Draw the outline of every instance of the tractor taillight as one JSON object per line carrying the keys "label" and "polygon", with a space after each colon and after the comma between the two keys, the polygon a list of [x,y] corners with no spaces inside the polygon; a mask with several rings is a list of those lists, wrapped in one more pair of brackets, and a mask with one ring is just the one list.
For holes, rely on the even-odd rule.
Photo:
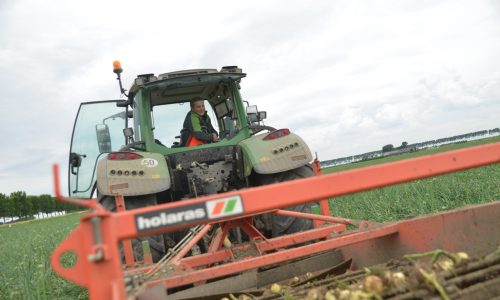
{"label": "tractor taillight", "polygon": [[111,152],[113,153],[109,153],[107,157],[108,160],[132,160],[136,159],[143,158],[143,156],[136,153],[130,152]]}
{"label": "tractor taillight", "polygon": [[283,129],[280,129],[272,132],[265,136],[263,140],[271,140],[288,135],[290,134],[290,133],[289,129],[285,129],[287,128]]}

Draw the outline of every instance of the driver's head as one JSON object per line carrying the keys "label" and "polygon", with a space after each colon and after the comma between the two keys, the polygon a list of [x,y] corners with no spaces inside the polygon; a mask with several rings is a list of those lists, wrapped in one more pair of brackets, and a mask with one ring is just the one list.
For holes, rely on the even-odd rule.
{"label": "driver's head", "polygon": [[201,116],[203,116],[205,113],[206,112],[203,98],[199,97],[195,97],[190,100],[190,104],[191,110],[192,111]]}

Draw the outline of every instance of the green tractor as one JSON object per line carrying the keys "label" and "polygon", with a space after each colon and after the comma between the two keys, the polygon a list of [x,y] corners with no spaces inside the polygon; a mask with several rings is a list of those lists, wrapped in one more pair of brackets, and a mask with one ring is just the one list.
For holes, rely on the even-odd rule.
{"label": "green tractor", "polygon": [[[73,129],[69,163],[69,193],[70,197],[91,198],[94,194],[106,209],[115,211],[115,194],[123,195],[127,210],[250,187],[258,186],[312,176],[312,153],[302,138],[286,129],[276,129],[263,124],[266,114],[242,99],[240,92],[240,81],[247,75],[237,66],[222,67],[220,71],[213,69],[198,69],[172,72],[158,75],[146,74],[137,76],[127,94],[121,83],[121,67],[116,60],[114,68],[124,99],[81,103]],[[194,97],[201,97],[208,102],[207,110],[214,126],[219,132],[220,141],[193,147],[181,147],[178,141],[184,118],[190,109],[189,101]],[[269,238],[310,228],[312,224],[310,220],[274,215],[265,215],[254,218],[255,225]],[[154,260],[158,260],[166,249],[174,247],[183,236],[183,231],[159,236],[144,237],[149,241]],[[310,212],[311,204],[285,208],[296,211]],[[142,257],[139,240],[133,244],[138,258]],[[274,199],[261,199],[268,202]]]}

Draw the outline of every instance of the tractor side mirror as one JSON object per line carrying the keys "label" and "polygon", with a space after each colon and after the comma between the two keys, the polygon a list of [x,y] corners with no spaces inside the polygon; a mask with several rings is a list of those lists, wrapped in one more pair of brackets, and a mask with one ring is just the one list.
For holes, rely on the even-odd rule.
{"label": "tractor side mirror", "polygon": [[133,137],[133,129],[131,128],[127,128],[123,129],[124,136],[127,138],[129,138]]}
{"label": "tractor side mirror", "polygon": [[267,118],[267,114],[266,111],[261,111],[258,113],[259,121],[261,121]]}
{"label": "tractor side mirror", "polygon": [[249,114],[257,114],[258,112],[257,106],[255,105],[251,105],[247,107],[246,108],[246,113]]}
{"label": "tractor side mirror", "polygon": [[110,135],[109,128],[107,124],[97,124],[96,127],[96,133],[99,151],[100,153],[111,152],[111,140]]}
{"label": "tractor side mirror", "polygon": [[78,175],[78,169],[81,165],[82,161],[82,158],[84,158],[87,156],[84,154],[80,154],[72,152],[70,154],[69,162],[71,173],[74,175]]}
{"label": "tractor side mirror", "polygon": [[76,153],[72,152],[71,154],[70,152],[70,157],[69,162],[70,160],[70,166],[76,168],[81,166],[82,159],[81,155],[80,155]]}
{"label": "tractor side mirror", "polygon": [[124,128],[123,131],[124,136],[127,144],[132,143],[134,142],[133,135],[133,129],[129,127],[130,128]]}
{"label": "tractor side mirror", "polygon": [[247,107],[246,108],[247,118],[251,124],[258,123],[259,121],[259,114],[256,105],[251,105]]}

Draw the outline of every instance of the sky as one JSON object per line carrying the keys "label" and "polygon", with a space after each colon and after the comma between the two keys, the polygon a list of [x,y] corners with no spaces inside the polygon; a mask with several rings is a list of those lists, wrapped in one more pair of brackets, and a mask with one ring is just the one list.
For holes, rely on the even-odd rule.
{"label": "sky", "polygon": [[218,68],[228,65],[238,65],[247,75],[241,83],[243,98],[268,113],[266,124],[278,128],[288,128],[302,137],[322,161],[381,149],[386,144],[414,143],[486,129],[500,127],[500,2],[493,0],[338,1],[334,0],[298,1],[216,1],[67,1],[1,0],[0,5],[0,131],[0,193],[8,194],[20,190],[32,195],[53,194],[51,167],[53,163],[61,164],[62,188],[65,193],[68,156],[73,124],[80,102],[97,100],[118,99],[120,94],[111,63],[118,58],[124,70],[122,77],[126,89],[138,74],[159,73],[196,68]]}

